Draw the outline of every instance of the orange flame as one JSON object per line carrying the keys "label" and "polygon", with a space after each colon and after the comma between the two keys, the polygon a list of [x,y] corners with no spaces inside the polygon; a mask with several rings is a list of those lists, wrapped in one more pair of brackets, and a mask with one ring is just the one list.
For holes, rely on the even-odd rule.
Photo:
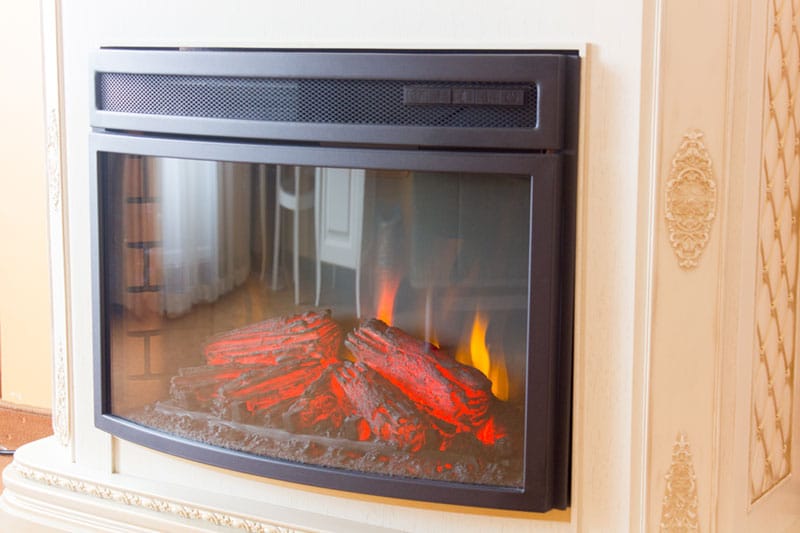
{"label": "orange flame", "polygon": [[470,353],[473,366],[479,370],[488,378],[491,364],[491,360],[488,348],[486,344],[486,331],[488,327],[488,320],[482,313],[476,312],[473,323],[470,339]]}
{"label": "orange flame", "polygon": [[492,383],[492,392],[498,399],[507,401],[509,397],[509,381],[504,354],[498,349],[491,350],[486,342],[486,334],[489,323],[488,318],[478,310],[476,311],[469,337],[468,348],[464,342],[456,351],[456,358],[459,362],[473,366],[484,374]]}
{"label": "orange flame", "polygon": [[499,399],[505,401],[509,400],[509,381],[508,374],[505,362],[505,356],[501,353],[495,353],[492,359],[492,363],[490,367],[490,371],[488,377],[492,383],[492,393]]}
{"label": "orange flame", "polygon": [[393,325],[394,308],[396,296],[400,283],[400,277],[396,276],[387,275],[381,277],[378,282],[378,293],[376,305],[376,317],[388,325]]}

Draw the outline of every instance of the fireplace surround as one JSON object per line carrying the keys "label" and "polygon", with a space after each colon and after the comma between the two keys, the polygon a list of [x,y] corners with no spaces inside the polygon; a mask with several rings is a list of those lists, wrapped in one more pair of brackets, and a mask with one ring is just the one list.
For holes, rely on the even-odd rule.
{"label": "fireplace surround", "polygon": [[104,49],[94,56],[91,148],[95,165],[97,322],[102,325],[95,355],[95,426],[124,439],[193,460],[248,473],[319,486],[394,497],[508,509],[543,511],[569,505],[571,358],[578,55],[568,52],[441,52]]}

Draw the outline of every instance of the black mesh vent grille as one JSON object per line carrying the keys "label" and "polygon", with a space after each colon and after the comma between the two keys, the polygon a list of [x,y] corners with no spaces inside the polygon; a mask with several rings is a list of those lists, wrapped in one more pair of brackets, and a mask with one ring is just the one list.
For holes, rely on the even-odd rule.
{"label": "black mesh vent grille", "polygon": [[403,103],[404,87],[420,85],[427,88],[450,87],[454,84],[432,81],[334,79],[291,79],[114,73],[97,73],[97,109],[123,113],[283,122],[343,124],[489,128],[535,128],[537,120],[537,89],[535,84],[505,84],[481,82],[457,83],[462,86],[496,89],[512,89],[524,92],[524,104],[515,106],[503,105],[464,106],[460,105],[407,105]]}

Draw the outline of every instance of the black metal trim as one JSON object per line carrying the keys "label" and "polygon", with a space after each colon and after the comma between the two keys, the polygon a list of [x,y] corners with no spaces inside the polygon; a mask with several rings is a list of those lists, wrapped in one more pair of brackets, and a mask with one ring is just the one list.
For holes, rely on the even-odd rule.
{"label": "black metal trim", "polygon": [[569,505],[571,495],[572,421],[575,272],[577,216],[579,109],[579,67],[579,57],[568,57],[566,63],[566,81],[564,98],[568,103],[564,120],[565,148],[562,152],[561,185],[562,192],[561,231],[562,248],[559,268],[560,282],[559,346],[557,352],[557,364],[555,400],[558,410],[556,414],[559,418],[554,425],[554,478],[553,503],[555,507],[563,508]]}
{"label": "black metal trim", "polygon": [[393,168],[421,171],[442,171],[488,173],[528,173],[535,169],[541,171],[546,167],[549,171],[560,157],[559,153],[530,153],[520,152],[419,150],[380,148],[371,148],[263,143],[200,139],[190,140],[172,137],[123,133],[91,132],[89,136],[90,146],[96,151],[157,156],[254,163],[281,164],[289,165],[293,164],[350,168],[384,169]]}
{"label": "black metal trim", "polygon": [[96,52],[92,59],[92,93],[96,94],[96,75],[106,72],[153,74],[297,78],[422,80],[450,82],[456,85],[484,81],[507,83],[531,83],[537,86],[537,124],[530,128],[467,128],[345,124],[320,124],[171,116],[112,112],[98,109],[97,98],[93,99],[90,112],[90,125],[100,128],[175,134],[248,137],[261,139],[426,146],[551,150],[563,148],[564,84],[566,55],[542,52],[473,54],[452,52],[405,53],[401,52],[251,51],[200,51],[103,49]]}
{"label": "black metal trim", "polygon": [[[95,358],[95,426],[126,440],[185,458],[238,471],[322,487],[400,498],[464,505],[544,512],[555,505],[552,497],[553,474],[552,429],[541,431],[560,420],[551,411],[555,408],[545,392],[552,389],[552,373],[548,370],[535,380],[540,365],[551,365],[549,358],[556,352],[552,344],[557,333],[549,309],[558,302],[558,288],[547,281],[557,278],[560,243],[558,224],[561,154],[506,154],[488,153],[468,154],[437,151],[370,150],[206,142],[99,133],[89,136],[93,159],[93,179],[101,198],[104,193],[104,179],[98,168],[107,152],[172,157],[178,156],[212,160],[372,168],[400,168],[406,170],[445,170],[531,174],[533,213],[542,208],[541,221],[536,214],[531,239],[533,270],[546,269],[531,278],[530,299],[537,304],[531,308],[529,348],[532,358],[529,368],[529,394],[535,396],[529,404],[525,434],[526,443],[534,443],[527,457],[523,489],[398,478],[286,462],[218,448],[180,438],[138,425],[112,414],[109,383],[110,371],[106,289],[100,276],[98,280],[100,329]],[[106,237],[101,219],[97,219],[96,241],[100,243],[100,254]],[[99,272],[103,270],[103,254],[98,255]],[[541,336],[547,345],[539,347],[537,339]],[[548,314],[538,310],[548,308]]]}

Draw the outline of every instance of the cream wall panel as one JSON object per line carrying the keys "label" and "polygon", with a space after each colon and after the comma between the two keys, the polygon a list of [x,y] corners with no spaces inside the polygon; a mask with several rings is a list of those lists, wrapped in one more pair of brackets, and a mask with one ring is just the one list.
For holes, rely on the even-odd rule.
{"label": "cream wall panel", "polygon": [[798,202],[796,193],[800,184],[797,142],[798,111],[794,103],[800,72],[797,35],[798,3],[787,0],[751,6],[750,27],[740,40],[752,51],[749,61],[749,98],[743,98],[739,108],[747,120],[747,157],[743,159],[742,195],[758,201],[743,202],[743,227],[739,246],[730,246],[731,254],[740,254],[742,264],[738,343],[735,349],[737,374],[731,375],[725,387],[732,423],[722,428],[736,436],[730,445],[731,463],[720,472],[721,497],[720,525],[734,531],[794,531],[800,523],[800,480],[791,471],[800,459],[798,440],[799,412],[796,333],[798,325],[796,313],[797,288]]}
{"label": "cream wall panel", "polygon": [[[789,531],[800,514],[797,486],[785,481],[765,497],[763,511],[750,501],[787,474],[792,450],[788,429],[796,415],[794,356],[795,307],[797,247],[795,185],[782,177],[795,169],[793,99],[787,95],[771,91],[781,118],[761,98],[765,76],[765,22],[767,10],[789,14],[782,26],[769,23],[768,32],[785,32],[773,39],[777,53],[775,77],[785,94],[798,74],[791,45],[798,21],[789,1],[774,3],[723,1],[699,3],[656,2],[658,24],[654,84],[656,88],[655,151],[655,237],[650,247],[652,296],[649,318],[649,399],[647,414],[649,460],[648,481],[643,489],[647,510],[646,531]],[[760,442],[755,431],[751,447],[751,421],[757,417],[764,436]],[[771,176],[769,186],[764,181],[759,195],[759,180],[763,170]],[[697,258],[691,251],[706,238],[708,243]],[[699,142],[688,158],[686,145]],[[674,222],[682,217],[688,222],[682,226]],[[772,469],[765,460],[780,464]]]}
{"label": "cream wall panel", "polygon": [[[768,42],[773,26],[768,20],[775,4],[771,2],[750,2],[742,0],[731,3],[733,18],[727,56],[728,79],[725,163],[727,175],[721,191],[720,258],[716,308],[717,368],[712,384],[715,414],[711,428],[714,434],[710,442],[712,457],[710,531],[772,532],[795,531],[800,517],[800,492],[796,481],[783,481],[753,504],[754,495],[765,490],[770,482],[764,472],[765,446],[753,446],[754,401],[761,420],[766,410],[774,425],[777,402],[772,402],[764,365],[774,366],[782,358],[785,371],[790,341],[796,330],[796,320],[785,318],[792,313],[788,295],[794,280],[791,254],[784,254],[785,262],[781,261],[781,245],[797,239],[796,231],[791,228],[793,187],[784,188],[783,179],[770,184],[768,196],[765,174],[774,175],[779,143],[766,89],[769,65]],[[779,321],[784,329],[784,350],[780,350],[776,326]],[[790,393],[798,387],[786,382],[772,386]],[[797,455],[796,440],[786,453]],[[758,342],[759,336],[768,339],[766,343]],[[765,347],[763,360],[760,353],[762,343]],[[753,473],[759,478],[754,486]],[[784,395],[784,403],[793,403]],[[789,107],[783,106],[784,118]],[[797,424],[796,407],[793,425]],[[787,190],[792,200],[787,201]]]}
{"label": "cream wall panel", "polygon": [[716,447],[714,429],[718,416],[715,386],[721,357],[718,340],[720,250],[727,177],[726,150],[729,75],[728,46],[731,35],[732,5],[726,0],[696,3],[660,2],[656,83],[658,94],[655,130],[659,142],[652,179],[656,186],[655,238],[652,243],[653,251],[648,421],[649,425],[649,466],[647,488],[647,531],[688,531],[713,529],[714,516]]}

